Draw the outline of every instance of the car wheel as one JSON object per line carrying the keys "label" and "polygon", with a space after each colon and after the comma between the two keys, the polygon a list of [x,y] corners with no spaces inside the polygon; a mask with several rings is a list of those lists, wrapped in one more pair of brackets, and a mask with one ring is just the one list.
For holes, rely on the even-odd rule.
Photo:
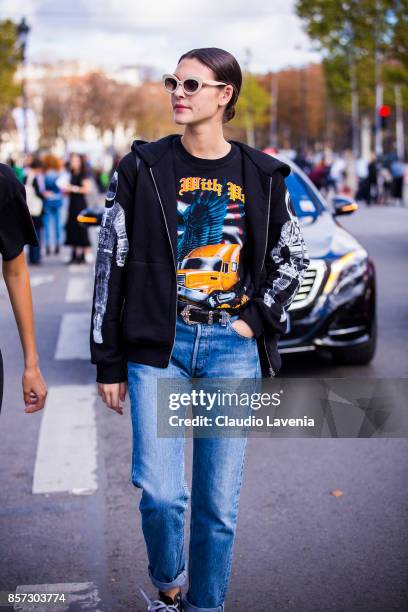
{"label": "car wheel", "polygon": [[375,316],[372,322],[371,333],[369,341],[361,346],[351,347],[342,351],[337,351],[332,353],[333,357],[333,361],[337,364],[350,365],[366,365],[371,361],[375,353],[377,338],[377,321]]}

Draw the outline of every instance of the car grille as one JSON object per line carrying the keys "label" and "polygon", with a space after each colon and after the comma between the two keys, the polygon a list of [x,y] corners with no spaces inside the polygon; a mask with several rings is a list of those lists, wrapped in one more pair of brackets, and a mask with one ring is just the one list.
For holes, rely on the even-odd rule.
{"label": "car grille", "polygon": [[299,290],[290,306],[289,306],[288,311],[300,309],[307,307],[313,302],[321,286],[324,276],[326,268],[324,261],[320,260],[311,260],[308,268],[305,273],[304,278]]}
{"label": "car grille", "polygon": [[178,274],[177,278],[178,284],[183,285],[185,285],[186,274]]}

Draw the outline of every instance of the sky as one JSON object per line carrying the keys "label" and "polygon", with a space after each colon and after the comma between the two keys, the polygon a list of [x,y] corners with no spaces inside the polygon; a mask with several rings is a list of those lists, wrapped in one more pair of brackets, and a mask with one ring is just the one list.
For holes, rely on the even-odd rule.
{"label": "sky", "polygon": [[77,59],[100,65],[107,70],[134,64],[150,65],[160,72],[173,72],[181,54],[191,49],[201,47],[219,47],[227,50],[234,55],[243,68],[248,60],[248,69],[259,73],[321,61],[320,53],[312,50],[312,43],[302,29],[302,22],[294,13],[295,0],[154,0],[143,2],[139,0],[36,0],[0,0],[0,19],[10,18],[18,22],[24,15],[31,28],[27,51],[29,61],[50,61],[60,59]]}

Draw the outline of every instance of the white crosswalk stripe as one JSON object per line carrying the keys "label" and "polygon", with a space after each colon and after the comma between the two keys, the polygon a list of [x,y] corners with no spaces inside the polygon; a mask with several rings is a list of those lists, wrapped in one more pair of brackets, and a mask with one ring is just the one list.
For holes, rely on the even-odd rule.
{"label": "white crosswalk stripe", "polygon": [[86,274],[90,274],[90,269],[88,265],[78,264],[70,264],[68,267],[70,273],[72,274],[76,274],[78,273],[86,275]]}
{"label": "white crosswalk stripe", "polygon": [[35,287],[40,286],[44,284],[51,283],[55,280],[55,275],[53,274],[45,274],[41,275],[37,274],[39,275],[31,275],[30,278],[31,287]]}
{"label": "white crosswalk stripe", "polygon": [[92,281],[91,277],[83,276],[72,276],[69,280],[66,293],[65,302],[70,303],[91,302],[93,294],[93,288]]}
{"label": "white crosswalk stripe", "polygon": [[91,317],[91,311],[88,313],[65,313],[62,317],[55,355],[55,360],[81,359],[90,360],[90,352],[89,341]]}
{"label": "white crosswalk stripe", "polygon": [[97,490],[97,439],[95,405],[96,393],[96,385],[64,385],[50,387],[45,408],[43,412],[40,430],[34,471],[33,486],[33,493],[69,492],[73,494],[90,494]]}
{"label": "white crosswalk stripe", "polygon": [[[93,612],[102,612],[101,603],[97,587],[93,582],[84,582],[82,583],[61,583],[53,584],[19,585],[15,591],[21,595],[35,593],[39,600],[41,594],[64,594],[65,603],[60,597],[55,606],[50,603],[32,602],[34,603],[15,603],[13,609],[16,612],[44,612],[55,609],[61,612],[68,612],[68,610],[85,610]],[[54,596],[50,601],[56,601]]]}

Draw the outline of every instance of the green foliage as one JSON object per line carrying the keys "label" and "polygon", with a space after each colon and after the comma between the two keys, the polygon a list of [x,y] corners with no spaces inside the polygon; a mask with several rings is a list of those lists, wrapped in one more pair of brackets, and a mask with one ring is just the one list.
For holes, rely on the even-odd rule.
{"label": "green foliage", "polygon": [[357,90],[361,110],[371,110],[375,103],[376,53],[381,65],[381,78],[384,85],[384,103],[393,103],[393,84],[400,84],[403,98],[407,98],[408,66],[408,0],[298,0],[296,4],[297,14],[303,19],[305,30],[310,37],[317,42],[324,56],[324,66],[330,99],[345,111],[350,110],[350,62],[355,66]]}
{"label": "green foliage", "polygon": [[247,118],[249,115],[253,127],[255,128],[264,126],[268,124],[270,120],[270,94],[259,83],[255,76],[247,72],[243,76],[243,84],[238,101],[236,109],[236,116],[232,122],[235,127],[245,128],[247,124]]}
{"label": "green foliage", "polygon": [[16,25],[10,20],[0,21],[0,117],[3,117],[15,104],[20,92],[20,88],[14,81],[14,76],[19,63],[20,55],[16,45]]}

